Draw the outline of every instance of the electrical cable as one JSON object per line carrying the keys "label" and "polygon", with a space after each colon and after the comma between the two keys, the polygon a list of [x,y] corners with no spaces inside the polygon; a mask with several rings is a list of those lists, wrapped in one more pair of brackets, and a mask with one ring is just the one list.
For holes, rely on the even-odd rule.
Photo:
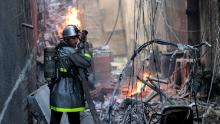
{"label": "electrical cable", "polygon": [[[140,20],[141,16],[141,10],[142,0],[140,0],[138,4],[138,16],[137,21],[138,19],[137,26],[136,34],[137,40],[137,42],[139,45],[140,35],[137,35],[141,33],[139,33],[140,29],[140,24],[141,18]],[[136,63],[136,67],[135,68],[137,69],[139,65],[139,63],[141,60],[141,56],[140,56],[138,61]],[[138,83],[136,78],[135,77],[136,87],[136,92],[138,89],[137,90],[138,87]],[[138,100],[138,94],[136,94],[135,97],[136,100]],[[134,71],[137,72],[138,72],[138,70]],[[137,107],[136,105],[136,109],[137,111]]]}
{"label": "electrical cable", "polygon": [[108,45],[111,40],[112,37],[114,32],[115,32],[116,27],[119,19],[119,17],[121,10],[122,6],[121,8],[121,0],[118,0],[118,6],[116,18],[114,23],[113,26],[112,30],[106,41],[103,45],[99,46],[100,47],[93,48],[93,50],[96,49],[101,49],[103,47]]}
{"label": "electrical cable", "polygon": [[[212,75],[211,83],[209,91],[207,100],[206,105],[206,111],[205,111],[207,114],[208,108],[210,103],[209,103],[212,90],[213,86],[213,83],[215,79],[215,73],[217,72],[215,72],[217,68],[217,62],[219,65],[219,62],[218,58],[219,60],[219,51],[220,53],[219,49],[220,45],[219,47],[219,39],[220,27],[218,26],[217,36],[216,39],[216,44],[217,42],[215,52],[216,52],[214,60],[214,63]],[[204,124],[204,118],[205,118],[203,115],[203,121],[202,121]],[[218,60],[218,62],[216,61]]]}
{"label": "electrical cable", "polygon": [[[145,1],[141,2],[143,1],[139,1],[138,16],[138,21],[137,25],[138,27],[138,31],[142,30],[140,29],[140,25],[141,21],[144,29],[144,34],[145,32],[144,38],[148,37],[146,38],[149,39],[147,28],[145,22],[144,6],[145,3],[142,3]],[[144,75],[145,69],[144,71],[145,65],[144,67],[144,62],[140,64],[141,68],[139,69],[137,74],[139,75],[141,70],[142,70],[142,75]],[[143,93],[145,89],[145,87],[146,85],[145,84],[142,88],[141,86],[141,93],[137,95],[140,95],[141,103],[143,100],[142,92]],[[146,52],[144,52],[144,57],[146,56]],[[143,108],[144,111],[144,105],[142,106]],[[140,33],[138,33],[139,35],[140,37]],[[141,57],[140,55],[140,59],[141,61]],[[141,18],[142,15],[142,20]]]}
{"label": "electrical cable", "polygon": [[196,93],[193,91],[192,95],[194,96],[195,105],[196,109],[196,112],[198,124],[199,124],[199,115],[197,103],[196,97]]}
{"label": "electrical cable", "polygon": [[165,17],[167,17],[166,14],[166,9],[164,8],[168,8],[166,6],[166,2],[167,1],[163,0],[162,5],[164,11],[159,13],[161,14],[161,15],[165,23],[165,24],[171,32],[178,42],[179,44],[180,42],[180,40],[175,31],[172,30],[172,28],[170,28],[167,20]]}
{"label": "electrical cable", "polygon": [[[154,25],[157,11],[158,7],[158,2],[156,2],[156,6],[155,11],[152,7],[151,13],[152,12],[153,12],[153,9],[154,11],[154,13],[151,14],[152,21],[151,24],[152,25],[151,28],[152,26],[151,33],[152,36],[150,37],[153,38],[155,37],[155,32]],[[151,44],[152,51],[153,55],[153,61],[156,73],[157,80],[159,81],[158,67],[157,69],[158,66],[157,63],[158,63],[155,58],[155,56],[153,44]],[[160,96],[161,103],[163,104],[163,98],[162,94],[159,94]],[[159,89],[160,91],[160,84],[157,84]],[[151,6],[153,7],[153,4],[152,0],[151,1]]]}
{"label": "electrical cable", "polygon": [[219,27],[217,35],[216,42],[217,43],[216,46],[215,53],[216,51],[214,62],[213,71],[212,76],[211,83],[208,95],[207,102],[207,107],[206,112],[207,112],[209,104],[210,96],[211,96],[211,92],[213,87],[213,83],[215,79],[215,75],[216,71],[215,73],[217,66],[216,68],[218,58],[219,56],[219,51],[218,53],[219,49],[220,45],[219,47],[219,41],[220,27]]}
{"label": "electrical cable", "polygon": [[112,97],[111,97],[108,109],[108,115],[109,119],[108,119],[110,122],[111,118],[111,113],[113,109],[114,102],[115,96],[116,95],[118,90],[120,86],[120,84],[123,78],[125,72],[131,63],[134,63],[134,60],[137,55],[145,48],[149,46],[150,44],[155,43],[163,45],[170,45],[178,47],[176,46],[178,45],[173,44],[175,43],[164,41],[165,40],[156,39],[146,42],[136,49],[131,57],[128,61],[124,68],[123,69],[120,75],[119,76],[118,81],[117,79],[116,85],[114,89]]}
{"label": "electrical cable", "polygon": [[[139,16],[141,12],[139,9],[138,14],[138,21],[136,21],[136,14],[135,16],[136,11],[134,8],[134,35],[135,39],[134,41],[136,48],[138,44],[137,42],[139,38],[138,35],[139,37],[138,33],[140,28],[140,16]],[[156,14],[157,6],[154,11],[152,10],[150,17],[151,17],[150,22],[151,38],[152,40],[155,36],[155,32],[154,28],[155,24],[154,24],[156,16]],[[139,53],[142,49],[136,49],[134,52],[133,56],[131,57],[132,63],[133,61],[132,66],[133,69],[132,72],[134,76],[135,67],[134,64],[134,59]],[[142,13],[143,17],[142,22],[144,26],[143,27],[145,31],[146,34],[150,34],[149,33],[145,22],[144,14],[145,15],[144,11],[144,7],[142,6],[143,11]],[[174,30],[171,28],[172,26],[168,24],[167,20],[166,20],[164,15],[161,11],[161,14],[163,18],[165,21],[165,23],[169,29],[170,30]],[[176,38],[178,41],[179,42],[180,42],[179,37],[178,39],[177,35],[175,36],[175,32],[173,31],[171,31]],[[156,63],[154,60],[154,65],[156,69],[157,70],[158,70],[157,67]],[[138,48],[143,48],[146,46],[144,45],[143,45]],[[151,5],[153,5],[152,3],[153,1],[151,0]],[[159,77],[157,73],[157,75],[159,81]],[[152,47],[154,46],[152,45],[151,45]],[[189,30],[188,32],[190,32]],[[149,35],[147,35],[145,35],[147,36]],[[132,80],[134,80],[133,78]],[[133,83],[133,81],[131,82]],[[133,84],[131,85],[133,86]]]}
{"label": "electrical cable", "polygon": [[[148,30],[149,28],[148,29],[146,24],[147,24],[146,19],[145,19],[145,8],[144,8],[145,6],[142,6],[142,9],[144,9],[142,10],[143,12],[142,14],[143,15],[143,20],[142,21],[143,21],[143,26],[145,31],[145,34],[147,38],[147,40],[146,40],[147,41],[147,40],[150,40],[150,33],[149,30]],[[149,2],[148,3],[146,2],[146,5],[148,9],[150,7],[150,5],[148,5]],[[149,14],[149,11],[147,11],[148,12],[147,14],[147,17],[148,17],[148,15],[151,15]],[[145,5],[145,4],[144,5]],[[149,7],[148,6],[149,6]]]}
{"label": "electrical cable", "polygon": [[104,46],[108,45],[110,41],[115,30],[116,26],[118,22],[119,17],[121,9],[121,0],[118,0],[118,7],[117,14],[114,25],[113,26],[112,30],[108,38],[104,44]]}
{"label": "electrical cable", "polygon": [[[135,46],[134,47],[134,51],[137,47],[138,43],[137,44],[138,39],[137,35],[138,35],[138,19],[137,19],[136,18],[136,13],[136,9],[138,5],[137,0],[135,0],[134,9],[134,35],[135,39],[134,42]],[[132,93],[130,97],[131,97],[132,100],[134,84],[135,80],[134,77],[135,69],[135,65],[133,64],[138,64],[134,61],[136,60],[133,60],[132,67],[133,68],[132,75],[132,90],[131,88]],[[136,89],[137,85],[137,83],[135,87]],[[135,100],[138,100],[136,98],[135,96]],[[139,14],[138,17],[137,18],[138,18],[139,18]],[[137,23],[136,21],[136,20],[137,20]]]}

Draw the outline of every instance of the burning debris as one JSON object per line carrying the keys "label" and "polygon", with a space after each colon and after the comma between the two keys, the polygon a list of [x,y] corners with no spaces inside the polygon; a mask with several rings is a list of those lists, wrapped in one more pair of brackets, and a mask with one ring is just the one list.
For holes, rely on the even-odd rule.
{"label": "burning debris", "polygon": [[[195,64],[199,61],[192,61],[190,69],[189,67],[188,75],[183,83],[179,85],[182,87],[178,88],[172,86],[174,80],[167,79],[163,79],[163,76],[157,73],[144,72],[135,76],[134,73],[131,77],[131,79],[125,78],[126,80],[122,82],[123,75],[125,75],[125,71],[128,66],[134,59],[141,50],[142,45],[134,54],[131,59],[127,64],[120,75],[111,99],[106,99],[105,103],[103,108],[109,108],[107,109],[103,109],[102,113],[105,113],[105,117],[101,120],[113,123],[121,123],[125,124],[130,123],[136,123],[140,124],[151,123],[168,123],[170,124],[178,122],[189,123],[198,123],[205,122],[210,123],[212,122],[219,123],[219,107],[216,102],[213,101],[208,104],[203,100],[197,97],[201,91],[204,81],[210,82],[210,73],[202,73],[201,72],[202,76],[197,75],[199,71],[195,70],[201,68],[194,68]],[[175,44],[163,41],[158,41],[156,40],[152,42],[169,45],[175,45]],[[175,73],[175,70],[182,67],[176,67],[173,73]],[[188,46],[183,49],[189,50],[193,49],[192,48],[186,49]],[[214,118],[213,120],[209,120],[210,116]],[[216,92],[211,92],[216,95]],[[121,83],[121,86],[117,85]],[[209,84],[206,83],[206,85],[211,85]],[[178,48],[181,46],[177,46]],[[108,103],[109,105],[105,104]]]}

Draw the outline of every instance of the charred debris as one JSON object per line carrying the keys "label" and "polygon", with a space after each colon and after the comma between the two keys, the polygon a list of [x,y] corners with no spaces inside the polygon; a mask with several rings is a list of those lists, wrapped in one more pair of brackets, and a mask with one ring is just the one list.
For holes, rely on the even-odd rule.
{"label": "charred debris", "polygon": [[[219,87],[218,84],[219,78],[215,75],[217,70],[209,71],[204,71],[201,65],[199,52],[201,47],[205,45],[208,50],[213,47],[207,42],[203,42],[194,46],[181,44],[177,44],[171,41],[166,41],[159,39],[154,39],[146,42],[137,48],[119,75],[117,80],[115,83],[113,92],[107,100],[103,102],[101,113],[101,117],[104,122],[111,123],[121,123],[125,124],[136,123],[140,124],[151,123],[158,123],[163,124],[167,123],[171,124],[180,121],[185,124],[196,123],[218,123],[220,108],[218,104]],[[146,61],[151,61],[154,63],[159,60],[155,56],[155,51],[142,61],[138,70],[134,69],[137,62],[136,58],[141,55],[142,51],[143,51],[152,44],[168,45],[173,46],[176,50],[169,54],[169,65],[163,65],[161,72],[157,71],[156,65],[152,65],[148,62],[149,66],[146,66]],[[218,49],[216,49],[216,54],[219,54]]]}

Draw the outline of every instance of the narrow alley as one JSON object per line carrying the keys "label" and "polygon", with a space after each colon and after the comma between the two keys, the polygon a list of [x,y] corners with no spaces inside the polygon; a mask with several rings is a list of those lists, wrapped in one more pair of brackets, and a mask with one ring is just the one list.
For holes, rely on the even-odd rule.
{"label": "narrow alley", "polygon": [[220,4],[220,0],[7,0],[0,3],[0,65],[1,69],[0,76],[0,124],[178,124],[220,124],[220,118]]}

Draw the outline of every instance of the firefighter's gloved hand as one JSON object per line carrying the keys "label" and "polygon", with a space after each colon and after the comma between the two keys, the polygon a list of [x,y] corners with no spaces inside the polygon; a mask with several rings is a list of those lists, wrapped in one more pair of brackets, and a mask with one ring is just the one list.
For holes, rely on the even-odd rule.
{"label": "firefighter's gloved hand", "polygon": [[83,42],[85,43],[80,42],[77,47],[80,49],[90,50],[89,49],[89,43],[87,42]]}

